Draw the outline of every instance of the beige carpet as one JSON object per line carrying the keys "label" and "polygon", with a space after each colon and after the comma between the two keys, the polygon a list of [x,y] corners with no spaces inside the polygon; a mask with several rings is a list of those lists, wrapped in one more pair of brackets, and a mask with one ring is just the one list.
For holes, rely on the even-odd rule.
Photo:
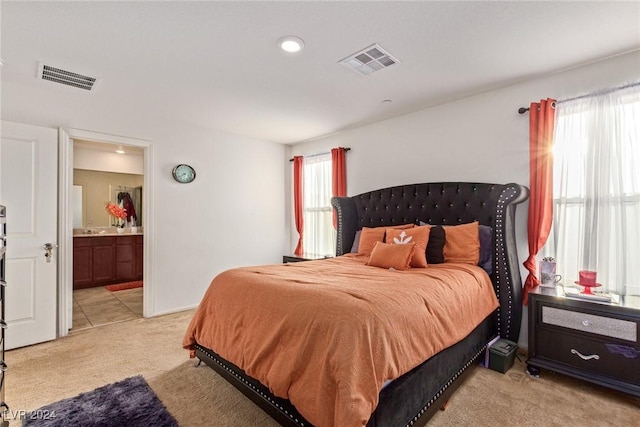
{"label": "beige carpet", "polygon": [[[428,426],[568,426],[640,426],[640,407],[635,404],[632,397],[546,372],[541,379],[532,379],[524,373],[524,364],[518,363],[505,375],[479,367],[475,368],[471,376],[453,396],[446,410],[438,412],[430,422]],[[247,426],[279,426],[274,421],[209,368],[205,366],[195,368],[193,363],[186,363],[149,381],[151,385],[181,426],[215,426],[224,427]]]}
{"label": "beige carpet", "polygon": [[[221,427],[252,426],[278,426],[256,406],[206,366],[196,368],[194,363],[180,347],[182,335],[192,314],[190,311],[149,319],[141,319],[85,330],[59,340],[9,352],[6,357],[9,365],[6,399],[12,410],[23,409],[29,410],[137,374],[142,374],[182,427],[208,426]],[[446,411],[441,411],[430,421],[429,426],[567,426],[640,426],[640,407],[633,397],[546,371],[536,380],[524,374],[524,364],[518,362],[506,375],[476,367],[470,377],[454,395]]]}

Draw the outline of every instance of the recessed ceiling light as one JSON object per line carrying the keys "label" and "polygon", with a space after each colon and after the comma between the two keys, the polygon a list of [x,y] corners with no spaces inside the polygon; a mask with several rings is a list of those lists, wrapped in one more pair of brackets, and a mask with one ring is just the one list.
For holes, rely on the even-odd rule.
{"label": "recessed ceiling light", "polygon": [[296,36],[284,36],[279,39],[277,43],[280,48],[286,52],[291,53],[296,53],[300,51],[304,48],[304,41],[300,38]]}
{"label": "recessed ceiling light", "polygon": [[125,154],[125,151],[121,148],[120,148],[115,151],[115,152],[119,154]]}

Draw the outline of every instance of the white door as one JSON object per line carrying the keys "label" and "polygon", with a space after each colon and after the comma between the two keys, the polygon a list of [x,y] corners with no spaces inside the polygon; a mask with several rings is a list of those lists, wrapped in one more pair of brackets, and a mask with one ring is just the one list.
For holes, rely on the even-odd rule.
{"label": "white door", "polygon": [[[5,205],[7,213],[6,294],[6,317],[8,324],[6,335],[6,349],[14,348],[56,339],[57,283],[57,130],[2,121],[0,151],[0,204]],[[51,256],[47,261],[45,244],[52,244]]]}

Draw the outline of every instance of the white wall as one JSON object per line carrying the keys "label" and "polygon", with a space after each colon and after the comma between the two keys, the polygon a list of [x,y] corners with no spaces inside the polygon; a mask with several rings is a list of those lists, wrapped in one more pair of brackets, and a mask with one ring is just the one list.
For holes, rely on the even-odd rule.
{"label": "white wall", "polygon": [[[145,111],[129,111],[125,101],[118,109],[102,103],[99,91],[92,94],[66,87],[44,84],[32,89],[18,84],[2,83],[2,119],[50,128],[64,127],[152,141],[153,147],[154,205],[147,207],[153,216],[155,229],[151,237],[154,257],[152,261],[156,290],[153,303],[155,315],[196,306],[215,274],[231,267],[281,262],[281,257],[288,249],[289,235],[285,220],[284,170],[286,165],[285,146],[267,141],[252,139],[187,124],[163,120],[147,115]],[[172,179],[171,170],[178,163],[189,163],[197,170],[197,179],[191,184],[179,184]],[[99,89],[109,90],[107,82]]]}
{"label": "white wall", "polygon": [[[640,79],[640,51],[597,63],[518,84],[337,134],[311,142],[293,145],[288,155],[302,155],[326,151],[333,147],[342,146],[353,148],[347,155],[347,189],[349,196],[379,188],[403,184],[438,181],[470,181],[504,183],[513,182],[529,186],[528,114],[518,115],[518,108],[547,97],[559,100]],[[518,206],[517,223],[517,236],[519,243],[519,257],[522,263],[528,255],[526,232],[527,204]],[[525,310],[519,343],[526,347],[527,335]],[[290,247],[295,247],[296,229],[290,225],[291,238]],[[291,167],[287,167],[287,183],[291,180]],[[287,208],[291,224],[291,207]]]}
{"label": "white wall", "polygon": [[130,174],[144,175],[144,159],[142,155],[120,154],[113,152],[100,151],[85,147],[75,145],[73,152],[73,168],[79,169]]}

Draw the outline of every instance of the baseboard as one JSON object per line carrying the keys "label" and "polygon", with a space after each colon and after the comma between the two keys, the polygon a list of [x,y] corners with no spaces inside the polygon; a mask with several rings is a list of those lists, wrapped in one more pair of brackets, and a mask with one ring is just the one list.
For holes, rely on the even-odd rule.
{"label": "baseboard", "polygon": [[150,316],[145,316],[148,318],[157,317],[166,315],[173,314],[190,310],[192,310],[198,307],[198,304],[194,304],[196,305],[192,305],[173,309],[159,312],[155,313]]}

